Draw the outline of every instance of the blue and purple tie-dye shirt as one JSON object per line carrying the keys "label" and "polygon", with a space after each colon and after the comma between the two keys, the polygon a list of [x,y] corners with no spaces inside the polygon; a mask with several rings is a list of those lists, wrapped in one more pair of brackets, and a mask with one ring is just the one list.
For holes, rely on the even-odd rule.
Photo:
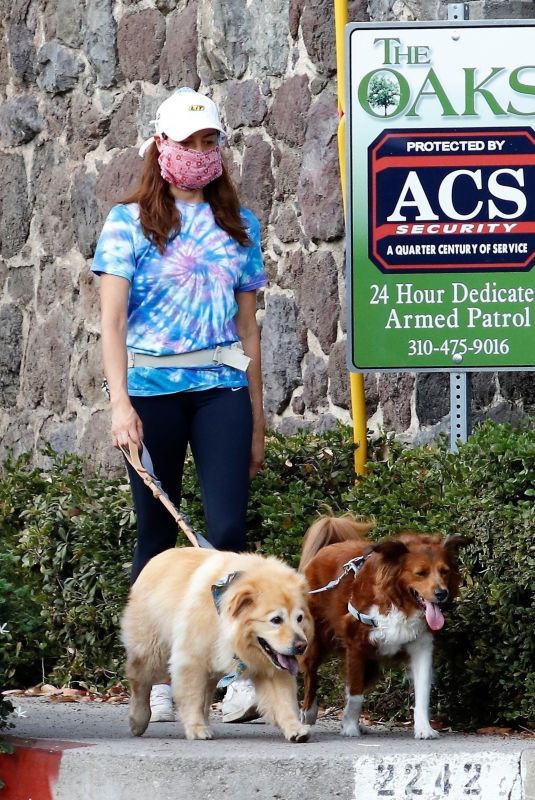
{"label": "blue and purple tie-dye shirt", "polygon": [[[131,283],[128,307],[127,348],[135,352],[159,355],[189,352],[231,343],[238,340],[235,321],[237,311],[236,292],[253,291],[265,285],[266,279],[260,247],[260,228],[257,218],[246,208],[241,211],[252,245],[244,248],[216,224],[209,203],[189,204],[176,200],[181,216],[181,233],[168,243],[163,256],[145,236],[140,224],[137,204],[117,205],[111,209],[98,242],[91,269],[96,274],[106,273],[127,279]],[[143,396],[217,387],[237,387],[247,385],[246,373],[220,364],[202,368],[167,368],[137,367],[128,369],[128,389],[130,395]]]}

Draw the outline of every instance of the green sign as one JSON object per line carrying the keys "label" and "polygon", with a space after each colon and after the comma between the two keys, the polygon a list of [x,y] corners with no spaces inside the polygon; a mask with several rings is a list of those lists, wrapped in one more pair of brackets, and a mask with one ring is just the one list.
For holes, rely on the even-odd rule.
{"label": "green sign", "polygon": [[535,364],[535,135],[535,86],[534,25],[509,22],[505,24],[474,23],[354,24],[347,27],[347,72],[346,81],[348,208],[349,365],[353,370],[499,370],[532,369]]}

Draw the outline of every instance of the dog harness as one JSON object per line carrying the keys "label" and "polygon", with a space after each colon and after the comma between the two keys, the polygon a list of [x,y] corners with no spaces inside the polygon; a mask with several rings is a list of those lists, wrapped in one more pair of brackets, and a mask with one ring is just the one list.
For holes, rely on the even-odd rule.
{"label": "dog harness", "polygon": [[[323,592],[331,589],[337,586],[345,576],[352,572],[354,579],[357,577],[371,553],[364,556],[357,557],[347,562],[343,566],[342,572],[337,578],[332,580],[323,587],[309,591],[309,595]],[[363,624],[373,627],[377,627],[376,621],[370,616],[361,612],[352,605],[351,601],[348,601],[347,608],[349,613],[356,619]]]}
{"label": "dog harness", "polygon": [[[226,577],[219,580],[211,586],[211,591],[215,606],[218,614],[220,614],[222,596],[232,583],[236,579],[241,575],[242,572],[236,571],[228,574]],[[226,688],[243,674],[247,669],[246,664],[235,655],[233,659],[235,665],[233,671],[223,676],[217,683],[217,688]]]}

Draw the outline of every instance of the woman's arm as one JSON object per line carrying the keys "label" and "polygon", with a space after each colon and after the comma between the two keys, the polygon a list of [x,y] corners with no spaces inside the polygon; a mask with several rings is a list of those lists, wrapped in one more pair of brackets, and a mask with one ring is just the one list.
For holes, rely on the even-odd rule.
{"label": "woman's arm", "polygon": [[256,291],[236,292],[238,308],[236,319],[237,332],[243,347],[245,354],[251,358],[247,373],[252,407],[253,421],[253,432],[250,471],[250,478],[254,477],[263,464],[264,458],[264,420],[261,363],[260,338],[259,328],[256,319]]}
{"label": "woman's arm", "polygon": [[126,344],[128,299],[130,286],[128,279],[108,274],[101,274],[101,336],[104,371],[109,388],[112,417],[112,438],[114,446],[127,446],[130,439],[139,447],[143,437],[142,424],[130,401],[127,388],[127,357]]}

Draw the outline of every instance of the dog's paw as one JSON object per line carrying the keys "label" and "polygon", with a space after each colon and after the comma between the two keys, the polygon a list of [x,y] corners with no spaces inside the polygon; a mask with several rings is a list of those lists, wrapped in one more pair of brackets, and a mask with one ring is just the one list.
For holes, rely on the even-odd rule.
{"label": "dog's paw", "polygon": [[318,704],[316,699],[313,704],[307,709],[300,709],[300,719],[303,724],[309,725],[313,725],[316,723],[318,712]]}
{"label": "dog's paw", "polygon": [[308,741],[310,734],[310,729],[308,725],[300,725],[297,730],[296,730],[287,737],[289,741],[293,742],[300,743]]}
{"label": "dog's paw", "polygon": [[422,725],[415,727],[414,732],[414,739],[434,739],[439,738],[439,733],[433,729],[430,725]]}
{"label": "dog's paw", "polygon": [[136,721],[134,718],[130,717],[129,720],[130,729],[133,736],[140,736],[144,733],[148,726],[148,722],[142,721]]}
{"label": "dog's paw", "polygon": [[203,724],[194,725],[185,727],[185,735],[188,740],[206,740],[213,739],[213,733],[211,729],[207,726]]}
{"label": "dog's paw", "polygon": [[340,735],[347,737],[359,737],[363,734],[357,720],[349,719],[347,720],[343,720],[341,726]]}

